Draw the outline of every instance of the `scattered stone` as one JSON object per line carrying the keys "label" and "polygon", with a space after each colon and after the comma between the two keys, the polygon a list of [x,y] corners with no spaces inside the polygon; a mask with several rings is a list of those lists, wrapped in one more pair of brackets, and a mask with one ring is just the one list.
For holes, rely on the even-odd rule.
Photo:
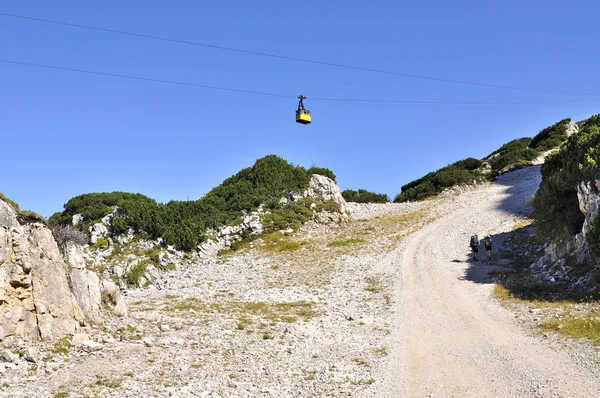
{"label": "scattered stone", "polygon": [[92,340],[86,340],[82,345],[83,350],[87,352],[96,352],[101,350],[104,348],[103,344],[96,342]]}
{"label": "scattered stone", "polygon": [[3,349],[5,350],[0,351],[0,359],[1,359],[5,362],[9,362],[13,363],[17,361],[18,360],[18,356],[9,350],[7,349]]}
{"label": "scattered stone", "polygon": [[86,333],[77,333],[79,334],[74,334],[71,343],[73,346],[77,347],[81,346],[85,342],[90,340],[89,335]]}
{"label": "scattered stone", "polygon": [[147,347],[152,347],[154,345],[153,340],[149,337],[144,337],[142,340],[143,344]]}
{"label": "scattered stone", "polygon": [[36,363],[38,359],[38,355],[36,350],[32,347],[27,347],[24,351],[24,359],[29,362]]}

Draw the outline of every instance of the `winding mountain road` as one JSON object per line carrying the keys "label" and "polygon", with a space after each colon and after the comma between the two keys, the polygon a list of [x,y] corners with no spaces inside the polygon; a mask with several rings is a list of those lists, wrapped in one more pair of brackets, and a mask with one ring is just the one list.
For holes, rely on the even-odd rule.
{"label": "winding mountain road", "polygon": [[[495,184],[447,200],[438,219],[404,241],[397,253],[396,267],[399,281],[395,289],[396,316],[390,337],[392,349],[382,394],[391,397],[600,397],[600,378],[597,370],[584,365],[566,351],[545,341],[542,336],[528,332],[515,318],[514,314],[503,308],[491,296],[493,286],[487,278],[488,265],[467,261],[469,236],[475,232],[481,237],[488,233],[496,236],[495,245],[501,244],[502,233],[510,231],[519,215],[528,214],[528,200],[538,187],[540,179],[539,168],[533,167],[505,175]],[[479,256],[486,256],[483,249]]]}

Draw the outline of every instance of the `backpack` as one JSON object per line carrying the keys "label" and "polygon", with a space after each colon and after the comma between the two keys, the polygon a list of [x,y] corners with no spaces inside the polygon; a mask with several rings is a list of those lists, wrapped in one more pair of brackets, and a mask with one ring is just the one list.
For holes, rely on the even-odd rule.
{"label": "backpack", "polygon": [[471,236],[470,242],[470,246],[472,247],[476,247],[478,244],[478,240],[479,242],[478,236],[475,234]]}
{"label": "backpack", "polygon": [[491,248],[491,238],[488,236],[486,236],[485,239],[485,247],[487,248]]}

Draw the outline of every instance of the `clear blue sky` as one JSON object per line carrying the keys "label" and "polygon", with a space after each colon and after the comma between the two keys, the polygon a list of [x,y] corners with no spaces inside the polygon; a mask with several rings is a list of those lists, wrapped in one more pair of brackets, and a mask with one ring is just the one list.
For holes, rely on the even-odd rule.
{"label": "clear blue sky", "polygon": [[[471,86],[324,66],[152,40],[0,16],[0,59],[296,96],[301,93],[309,97],[305,106],[313,112],[313,124],[306,126],[293,122],[297,100],[194,88],[0,63],[0,147],[2,151],[1,192],[22,206],[49,217],[70,198],[83,193],[120,190],[143,193],[159,201],[195,199],[262,156],[274,153],[293,163],[308,167],[314,164],[334,170],[342,189],[364,188],[394,196],[405,183],[464,157],[484,157],[507,141],[534,133],[566,116],[578,120],[600,112],[598,30],[591,17],[600,13],[598,1],[472,1],[303,1],[113,1],[54,1],[0,2],[3,12],[288,56],[449,79],[553,91],[599,94],[595,96],[554,94]],[[395,100],[470,102],[563,102],[547,104],[499,105],[440,104],[402,105],[360,104],[311,100],[311,97]]]}

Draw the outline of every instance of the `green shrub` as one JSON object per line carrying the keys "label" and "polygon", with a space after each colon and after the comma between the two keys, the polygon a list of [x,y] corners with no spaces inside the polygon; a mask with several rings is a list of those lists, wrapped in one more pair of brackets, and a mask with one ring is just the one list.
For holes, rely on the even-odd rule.
{"label": "green shrub", "polygon": [[572,121],[568,117],[555,124],[540,131],[530,142],[529,147],[541,151],[546,151],[558,147],[568,138],[566,133],[568,124]]}
{"label": "green shrub", "polygon": [[539,151],[533,148],[530,148],[531,138],[526,137],[510,141],[505,144],[499,149],[488,156],[489,162],[493,171],[500,171],[509,166],[526,161],[531,161],[535,159],[539,156]]}
{"label": "green shrub", "polygon": [[558,152],[551,154],[541,167],[542,180],[532,202],[535,225],[539,234],[551,240],[556,241],[567,239],[580,232],[584,221],[584,217],[579,208],[579,203],[577,195],[577,186],[582,182],[600,179],[600,173],[598,166],[600,159],[600,115],[596,115],[585,121],[580,131],[567,139]]}
{"label": "green shrub", "polygon": [[329,201],[324,201],[320,203],[318,203],[314,209],[315,212],[318,213],[325,211],[334,213],[337,212],[339,213],[341,211],[339,203],[336,202],[332,200],[327,200]]}
{"label": "green shrub", "polygon": [[387,194],[379,194],[368,191],[364,189],[359,189],[358,191],[350,190],[344,190],[342,193],[343,198],[348,202],[363,203],[387,203],[390,201]]}
{"label": "green shrub", "polygon": [[[123,192],[96,193],[77,196],[66,203],[63,212],[54,214],[50,219],[50,225],[69,225],[73,215],[80,214],[84,217],[82,223],[84,229],[112,212],[113,205],[119,207],[119,214],[111,221],[111,234],[116,235],[124,233],[131,227],[136,233],[153,238],[162,237],[166,245],[173,245],[180,250],[191,250],[204,240],[204,235],[207,228],[215,229],[225,224],[238,222],[244,211],[255,211],[262,203],[276,203],[290,192],[302,192],[308,188],[311,174],[303,167],[295,166],[274,155],[270,155],[257,160],[252,167],[245,168],[216,187],[199,200],[191,201],[171,201],[165,204],[159,203],[143,195]],[[319,172],[335,178],[332,172],[322,168],[312,168],[313,172]],[[279,225],[284,222],[278,219]]]}
{"label": "green shrub", "polygon": [[394,198],[394,202],[397,203],[415,200],[421,200],[439,193],[445,189],[455,185],[468,184],[474,181],[481,181],[484,177],[480,169],[482,162],[473,158],[466,158],[428,174],[401,187],[401,193]]}
{"label": "green shrub", "polygon": [[19,207],[17,203],[7,198],[4,194],[0,193],[0,200],[2,200],[10,205],[18,214],[20,211]]}
{"label": "green shrub", "polygon": [[131,270],[125,277],[126,282],[131,285],[138,285],[140,280],[146,272],[148,263],[146,262],[142,262],[137,264],[136,264]]}
{"label": "green shrub", "polygon": [[316,167],[314,166],[308,169],[308,174],[312,176],[314,174],[322,175],[327,177],[331,179],[335,182],[336,181],[336,177],[334,173],[329,169],[328,168]]}
{"label": "green shrub", "polygon": [[599,215],[596,215],[590,224],[590,228],[588,232],[585,237],[588,245],[591,251],[595,257],[600,259],[600,219]]}
{"label": "green shrub", "polygon": [[123,234],[127,232],[129,228],[128,225],[127,221],[124,217],[120,217],[116,216],[118,217],[112,217],[110,227],[110,232],[112,236],[118,236]]}
{"label": "green shrub", "polygon": [[109,243],[107,240],[107,239],[102,238],[98,238],[95,243],[90,246],[91,249],[96,249],[94,250],[101,249],[105,249],[109,247]]}
{"label": "green shrub", "polygon": [[47,223],[46,219],[42,216],[32,211],[28,210],[24,210],[20,212],[20,220],[26,222],[39,222],[44,224],[48,224]]}

